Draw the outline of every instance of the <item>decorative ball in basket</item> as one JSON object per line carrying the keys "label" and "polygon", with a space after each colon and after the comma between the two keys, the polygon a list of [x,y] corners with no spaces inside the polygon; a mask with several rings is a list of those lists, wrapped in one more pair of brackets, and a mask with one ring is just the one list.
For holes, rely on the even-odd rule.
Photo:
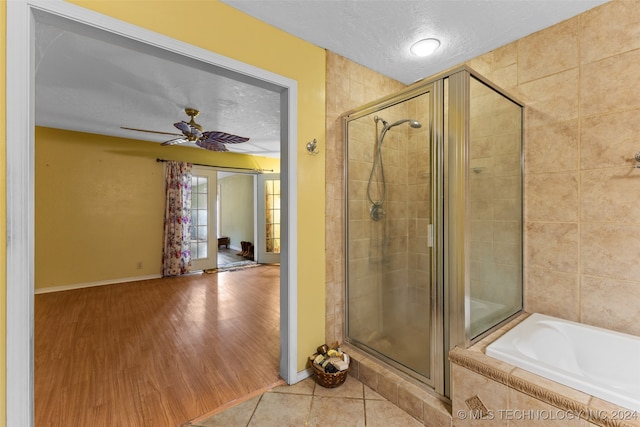
{"label": "decorative ball in basket", "polygon": [[349,372],[350,360],[349,356],[341,350],[336,342],[331,348],[325,344],[317,348],[317,352],[310,357],[310,363],[313,369],[316,380],[319,385],[328,388],[332,388],[337,387],[344,383]]}

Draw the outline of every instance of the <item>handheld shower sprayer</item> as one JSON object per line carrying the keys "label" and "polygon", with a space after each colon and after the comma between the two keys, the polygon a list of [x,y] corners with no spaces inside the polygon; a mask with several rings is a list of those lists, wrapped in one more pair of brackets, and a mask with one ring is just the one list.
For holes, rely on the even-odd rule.
{"label": "handheld shower sprayer", "polygon": [[[422,126],[419,121],[411,119],[402,119],[390,124],[380,117],[376,115],[374,118],[375,123],[382,122],[383,126],[378,138],[377,145],[377,152],[376,154],[367,186],[367,196],[371,204],[370,211],[370,218],[375,221],[380,221],[384,215],[384,211],[382,207],[386,197],[386,183],[383,164],[382,153],[382,145],[385,135],[389,129],[398,125],[408,122],[411,128],[419,128]],[[379,165],[382,187],[380,200],[374,200],[371,194],[371,186],[377,166]]]}

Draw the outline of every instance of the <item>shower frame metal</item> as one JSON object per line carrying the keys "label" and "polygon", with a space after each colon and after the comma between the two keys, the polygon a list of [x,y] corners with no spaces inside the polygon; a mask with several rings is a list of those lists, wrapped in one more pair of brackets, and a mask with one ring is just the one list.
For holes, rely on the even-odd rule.
{"label": "shower frame metal", "polygon": [[[344,173],[345,195],[349,195],[348,168],[348,126],[349,122],[430,92],[432,96],[429,111],[429,129],[431,152],[431,216],[433,223],[431,227],[432,244],[431,259],[431,377],[427,378],[413,372],[385,356],[374,352],[373,356],[425,384],[446,401],[450,395],[450,364],[446,354],[456,346],[467,347],[521,313],[522,303],[518,312],[498,323],[477,337],[472,337],[470,331],[470,243],[467,238],[470,228],[468,200],[469,147],[470,81],[473,77],[521,107],[522,103],[505,94],[504,90],[491,83],[470,67],[462,65],[421,80],[396,93],[369,103],[342,114],[345,143],[345,158]],[[345,268],[344,333],[346,342],[370,352],[349,338],[349,270],[348,264]],[[345,251],[347,263],[349,259],[349,211],[345,208]]]}

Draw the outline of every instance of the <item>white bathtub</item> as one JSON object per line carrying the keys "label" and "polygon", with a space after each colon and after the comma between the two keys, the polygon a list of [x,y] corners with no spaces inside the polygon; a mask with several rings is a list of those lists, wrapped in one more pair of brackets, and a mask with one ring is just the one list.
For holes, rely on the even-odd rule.
{"label": "white bathtub", "polygon": [[620,333],[539,314],[534,313],[486,348],[487,355],[586,393],[635,411],[640,411],[640,337]]}

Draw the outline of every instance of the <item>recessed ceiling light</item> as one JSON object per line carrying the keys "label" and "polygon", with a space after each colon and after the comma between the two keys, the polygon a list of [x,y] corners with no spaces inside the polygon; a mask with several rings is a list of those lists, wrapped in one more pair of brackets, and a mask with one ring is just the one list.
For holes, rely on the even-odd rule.
{"label": "recessed ceiling light", "polygon": [[423,39],[413,44],[410,48],[411,53],[417,56],[421,56],[422,57],[431,55],[435,50],[437,50],[440,45],[440,40],[433,38],[426,38],[428,39]]}

